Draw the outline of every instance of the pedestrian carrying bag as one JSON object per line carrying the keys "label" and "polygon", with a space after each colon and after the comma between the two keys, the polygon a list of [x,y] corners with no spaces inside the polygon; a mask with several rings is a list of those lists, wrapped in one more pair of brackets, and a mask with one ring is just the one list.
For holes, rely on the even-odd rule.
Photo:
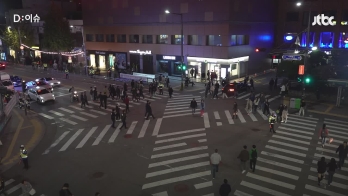
{"label": "pedestrian carrying bag", "polygon": [[36,193],[35,189],[32,188],[29,192],[29,193],[31,196],[36,194]]}

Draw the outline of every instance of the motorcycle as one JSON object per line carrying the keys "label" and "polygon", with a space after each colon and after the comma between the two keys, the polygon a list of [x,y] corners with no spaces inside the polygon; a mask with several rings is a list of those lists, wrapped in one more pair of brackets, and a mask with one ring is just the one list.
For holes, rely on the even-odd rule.
{"label": "motorcycle", "polygon": [[73,95],[72,100],[75,101],[79,102],[79,96],[77,92],[78,91],[74,91]]}
{"label": "motorcycle", "polygon": [[29,101],[22,98],[20,98],[19,101],[19,108],[22,109],[23,107],[29,110],[30,110],[30,102]]}

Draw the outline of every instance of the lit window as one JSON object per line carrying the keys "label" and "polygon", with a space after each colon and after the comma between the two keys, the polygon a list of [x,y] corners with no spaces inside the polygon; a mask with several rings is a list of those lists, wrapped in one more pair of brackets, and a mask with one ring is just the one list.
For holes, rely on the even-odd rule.
{"label": "lit window", "polygon": [[341,34],[340,32],[339,42],[339,46],[337,47],[342,48],[348,48],[348,33],[344,32],[343,32]]}
{"label": "lit window", "polygon": [[322,32],[320,35],[320,48],[331,48],[333,47],[334,33],[332,32]]}

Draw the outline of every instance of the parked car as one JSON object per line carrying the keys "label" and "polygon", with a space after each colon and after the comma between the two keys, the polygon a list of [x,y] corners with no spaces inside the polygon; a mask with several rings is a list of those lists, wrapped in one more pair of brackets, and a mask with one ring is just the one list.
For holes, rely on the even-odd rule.
{"label": "parked car", "polygon": [[53,91],[53,90],[52,86],[43,81],[30,81],[26,83],[26,89],[29,89],[38,87],[42,87],[51,91]]}
{"label": "parked car", "polygon": [[19,76],[13,75],[11,76],[10,77],[11,82],[12,81],[14,86],[17,87],[17,86],[21,86],[22,80]]}
{"label": "parked car", "polygon": [[234,96],[235,94],[235,92],[241,93],[247,91],[249,87],[243,83],[242,82],[240,83],[230,83],[226,85],[222,88],[222,92],[226,93],[227,96]]}
{"label": "parked car", "polygon": [[36,82],[41,81],[45,82],[50,85],[54,87],[59,86],[60,86],[61,82],[51,77],[47,77],[43,78],[40,78],[35,80]]}

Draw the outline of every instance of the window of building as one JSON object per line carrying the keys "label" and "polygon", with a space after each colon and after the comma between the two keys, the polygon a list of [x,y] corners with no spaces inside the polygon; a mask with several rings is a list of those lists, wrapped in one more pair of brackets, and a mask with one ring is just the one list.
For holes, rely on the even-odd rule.
{"label": "window of building", "polygon": [[236,46],[237,44],[237,35],[231,35],[231,41],[230,45],[232,46]]}
{"label": "window of building", "polygon": [[151,35],[142,35],[142,43],[147,43],[152,44],[153,42],[153,36]]}
{"label": "window of building", "polygon": [[104,42],[104,35],[102,34],[97,34],[95,35],[96,39],[96,42]]}
{"label": "window of building", "polygon": [[299,20],[299,12],[287,12],[286,15],[286,21],[289,22],[295,22]]}
{"label": "window of building", "polygon": [[[309,12],[304,12],[303,15],[302,25],[304,26],[308,26],[308,22]],[[312,24],[314,20],[314,16],[317,16],[318,14],[318,12],[312,11],[311,10],[310,23],[311,24]]]}
{"label": "window of building", "polygon": [[89,42],[93,42],[94,40],[94,35],[92,34],[86,34],[86,41]]}
{"label": "window of building", "polygon": [[[301,38],[301,47],[306,47],[307,45],[307,32],[303,32]],[[310,32],[309,37],[309,46],[312,47],[314,46],[315,34],[314,32]]]}
{"label": "window of building", "polygon": [[120,43],[126,43],[127,42],[126,37],[126,35],[124,34],[118,34],[117,37],[117,42]]}
{"label": "window of building", "polygon": [[342,48],[348,48],[348,32],[341,32],[340,35],[339,42],[339,46],[337,47]]}
{"label": "window of building", "polygon": [[221,39],[221,35],[208,35],[207,38],[207,45],[212,46],[222,46]]}
{"label": "window of building", "polygon": [[249,43],[249,36],[247,35],[231,35],[231,41],[230,45],[232,46],[243,45],[248,45]]}
{"label": "window of building", "polygon": [[345,26],[348,25],[348,10],[343,10],[342,13],[341,21],[341,25]]}
{"label": "window of building", "polygon": [[200,45],[199,38],[199,36],[197,35],[188,35],[188,40],[187,41],[188,45]]}
{"label": "window of building", "polygon": [[334,33],[332,32],[321,32],[320,37],[320,48],[331,48],[333,47]]}
{"label": "window of building", "polygon": [[182,41],[181,35],[172,35],[171,38],[171,43],[174,44],[181,44],[181,39]]}
{"label": "window of building", "polygon": [[115,35],[113,34],[107,34],[106,37],[106,42],[115,42]]}
{"label": "window of building", "polygon": [[134,35],[129,35],[129,43],[139,43],[139,35],[138,35],[132,34]]}
{"label": "window of building", "polygon": [[156,43],[159,44],[168,44],[168,35],[156,35]]}

